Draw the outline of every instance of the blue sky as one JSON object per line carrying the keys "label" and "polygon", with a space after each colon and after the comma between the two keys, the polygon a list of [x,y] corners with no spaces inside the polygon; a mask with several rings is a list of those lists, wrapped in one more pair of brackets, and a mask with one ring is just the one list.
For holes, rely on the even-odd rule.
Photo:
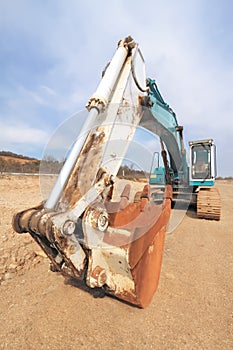
{"label": "blue sky", "polygon": [[218,174],[222,176],[233,175],[233,148],[231,142],[233,138],[233,23],[232,19],[233,4],[231,0],[214,1],[204,0],[174,1],[170,0],[158,1],[113,1],[35,0],[0,0],[0,150],[8,150],[26,155],[41,158],[45,147],[55,129],[71,115],[84,108],[86,103],[96,88],[100,80],[102,70],[115,52],[118,40],[130,34],[139,44],[146,62],[147,76],[156,79],[164,99],[175,111],[180,124],[184,125],[184,134],[186,140],[214,137],[218,151]]}

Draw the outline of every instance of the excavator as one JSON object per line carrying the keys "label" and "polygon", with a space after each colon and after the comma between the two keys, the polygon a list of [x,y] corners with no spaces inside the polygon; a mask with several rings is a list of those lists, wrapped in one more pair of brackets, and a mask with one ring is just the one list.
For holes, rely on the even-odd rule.
{"label": "excavator", "polygon": [[[50,267],[52,271],[60,273],[65,277],[77,280],[91,291],[97,291],[115,297],[143,309],[150,303],[157,288],[160,274],[166,229],[168,225],[173,203],[178,193],[191,193],[192,199],[196,202],[197,216],[203,219],[220,220],[220,196],[215,186],[216,167],[215,146],[212,139],[190,141],[190,167],[187,163],[183,137],[183,127],[178,125],[175,113],[163,99],[154,80],[146,78],[144,58],[137,43],[130,36],[119,41],[115,54],[103,73],[102,78],[96,90],[87,103],[88,114],[77,138],[73,144],[48,198],[38,205],[15,214],[13,220],[13,229],[19,233],[29,233],[39,245],[50,260]],[[154,150],[151,162],[151,170],[146,172],[146,181],[138,182],[132,178],[119,188],[119,175],[124,160],[137,132],[139,127],[158,137],[159,151]],[[141,136],[140,142],[146,142]],[[152,166],[157,158],[157,164]]]}

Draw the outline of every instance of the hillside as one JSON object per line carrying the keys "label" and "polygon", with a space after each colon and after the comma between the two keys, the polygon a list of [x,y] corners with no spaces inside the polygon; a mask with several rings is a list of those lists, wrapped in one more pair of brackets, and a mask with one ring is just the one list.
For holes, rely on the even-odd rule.
{"label": "hillside", "polygon": [[38,159],[32,158],[7,151],[0,151],[0,173],[5,172],[22,173],[38,173],[39,171],[40,162]]}
{"label": "hillside", "polygon": [[65,161],[58,161],[52,156],[47,155],[41,160],[34,158],[17,154],[12,152],[4,151],[0,151],[0,173],[24,173],[37,174],[41,172],[45,174],[58,174],[64,162]]}
{"label": "hillside", "polygon": [[24,161],[37,161],[37,159],[35,158],[33,158],[26,156],[18,154],[8,151],[0,151],[0,156],[3,157],[15,159],[20,160],[20,159]]}

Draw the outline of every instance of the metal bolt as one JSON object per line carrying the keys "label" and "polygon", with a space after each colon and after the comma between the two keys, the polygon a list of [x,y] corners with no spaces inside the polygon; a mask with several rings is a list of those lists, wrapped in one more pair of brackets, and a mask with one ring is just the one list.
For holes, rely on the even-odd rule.
{"label": "metal bolt", "polygon": [[101,213],[98,218],[97,222],[97,226],[100,231],[105,231],[107,229],[108,225],[108,218],[106,214],[105,213]]}
{"label": "metal bolt", "polygon": [[75,254],[77,250],[77,246],[75,244],[71,244],[68,246],[68,250],[70,255]]}
{"label": "metal bolt", "polygon": [[75,229],[75,223],[73,221],[69,220],[67,220],[63,225],[63,226],[62,230],[65,235],[72,235],[74,233]]}

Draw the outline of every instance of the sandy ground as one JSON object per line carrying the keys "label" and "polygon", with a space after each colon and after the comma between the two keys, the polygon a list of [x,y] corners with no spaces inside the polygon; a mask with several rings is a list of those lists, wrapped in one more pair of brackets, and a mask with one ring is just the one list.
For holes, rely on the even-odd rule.
{"label": "sandy ground", "polygon": [[40,250],[28,235],[18,235],[10,228],[13,213],[39,203],[41,199],[38,177],[14,177],[2,176],[0,180],[0,330],[0,349],[137,349],[233,349],[233,235],[233,183],[219,182],[218,186],[222,199],[222,217],[220,222],[199,220],[193,211],[188,212],[179,226],[171,234],[167,234],[161,275],[159,287],[150,305],[144,310],[138,309],[111,297],[96,298],[87,291],[64,281],[63,277],[48,271],[48,259],[41,256]]}

